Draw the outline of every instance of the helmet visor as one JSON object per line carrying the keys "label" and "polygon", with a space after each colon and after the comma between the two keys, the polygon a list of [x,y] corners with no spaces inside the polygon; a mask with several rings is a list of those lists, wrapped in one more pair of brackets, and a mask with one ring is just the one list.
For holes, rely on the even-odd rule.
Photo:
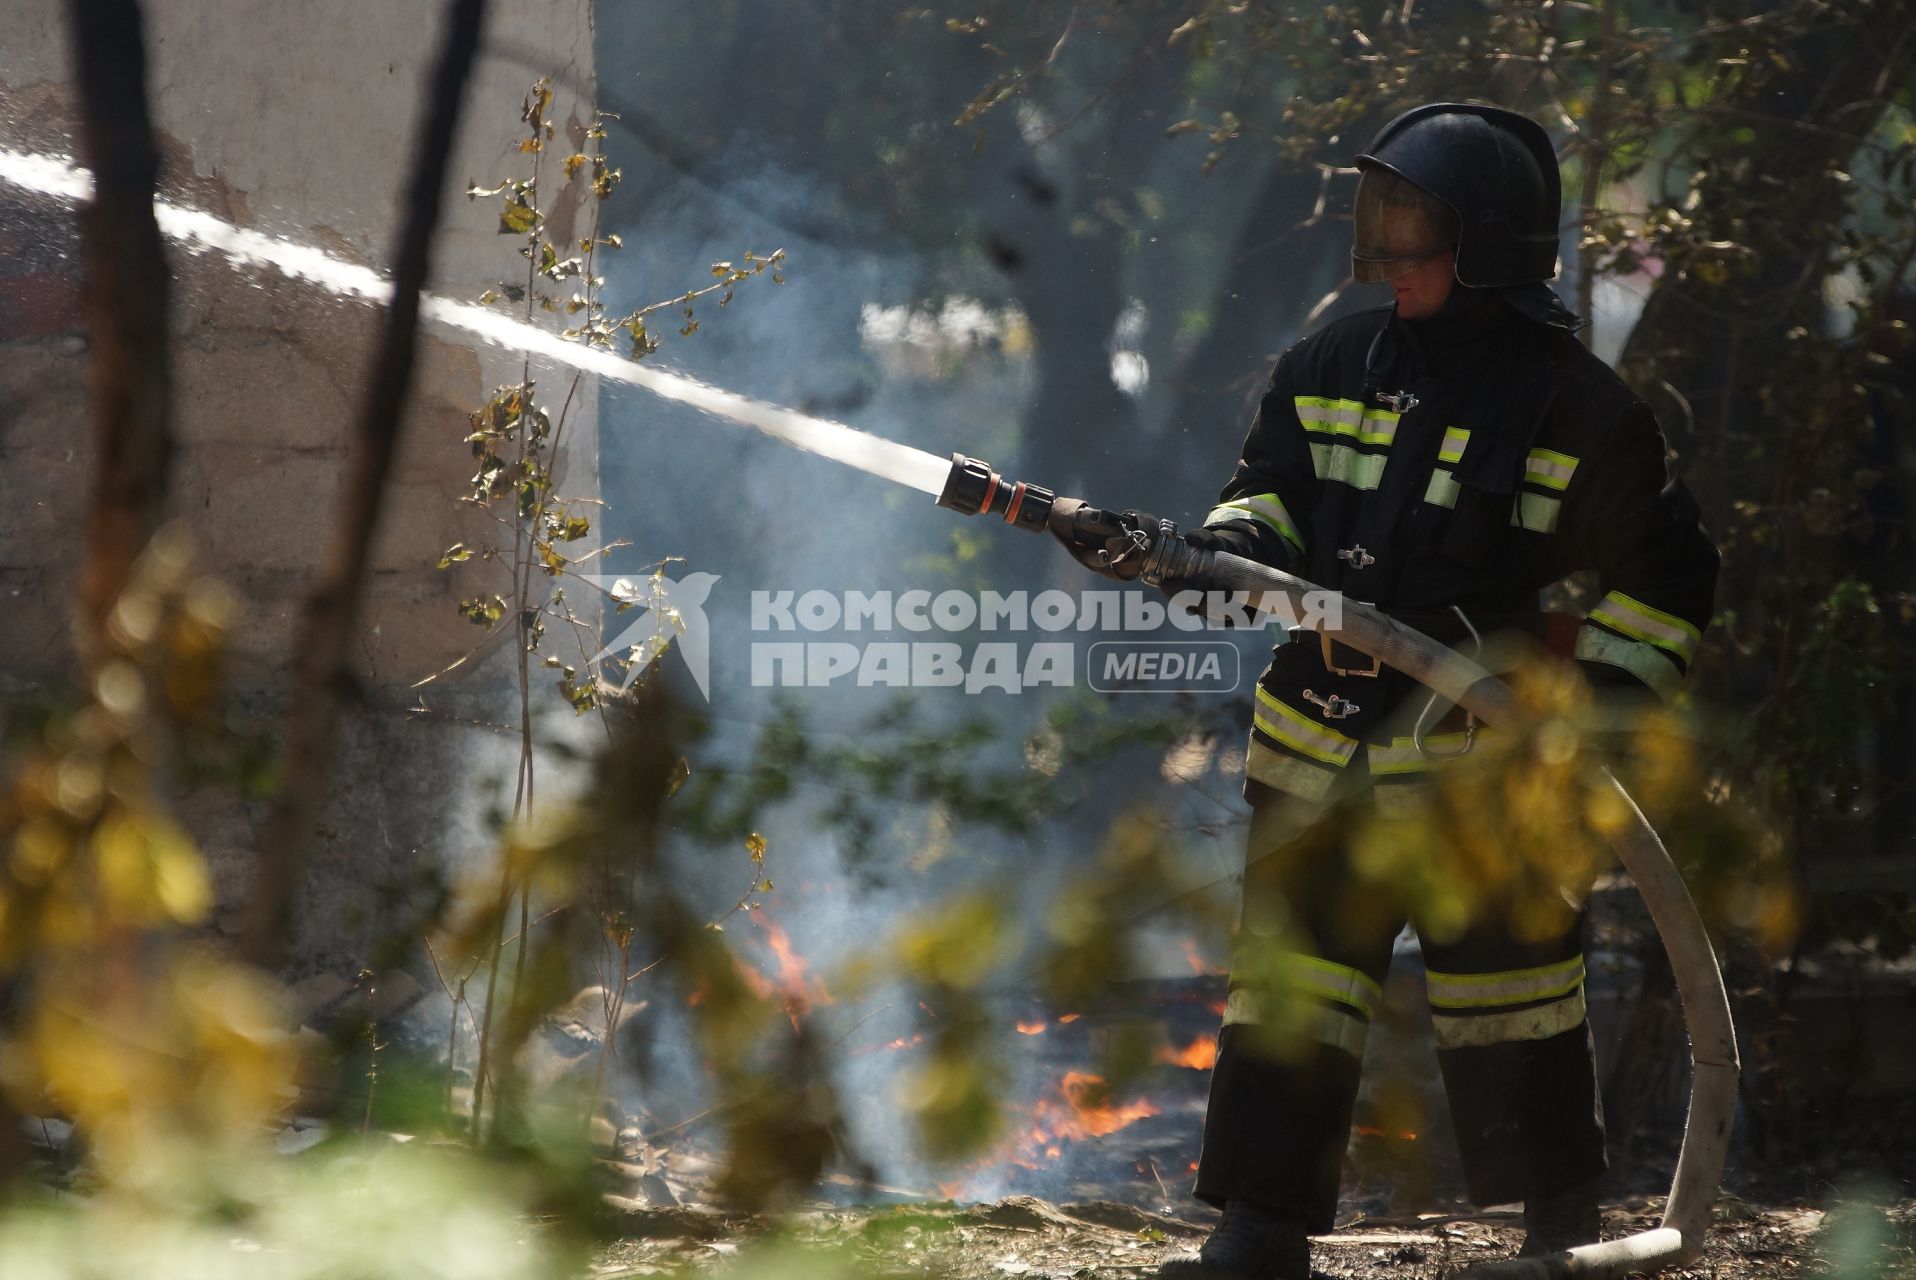
{"label": "helmet visor", "polygon": [[1368,165],[1361,174],[1355,198],[1352,277],[1360,283],[1379,283],[1398,277],[1456,246],[1458,238],[1458,217],[1450,207],[1411,182],[1386,169]]}

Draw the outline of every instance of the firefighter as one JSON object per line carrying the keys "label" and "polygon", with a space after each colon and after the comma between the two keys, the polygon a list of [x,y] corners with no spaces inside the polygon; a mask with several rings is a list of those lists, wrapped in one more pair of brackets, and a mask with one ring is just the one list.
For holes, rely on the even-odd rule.
{"label": "firefighter", "polygon": [[[1326,325],[1281,355],[1220,502],[1185,540],[1259,560],[1383,609],[1449,644],[1498,627],[1546,632],[1539,591],[1576,570],[1595,570],[1602,595],[1566,647],[1594,683],[1666,699],[1684,678],[1710,614],[1719,558],[1687,490],[1667,474],[1665,442],[1648,407],[1573,336],[1582,323],[1545,283],[1556,275],[1561,180],[1547,133],[1527,117],[1491,106],[1441,103],[1411,109],[1385,126],[1358,161],[1351,274],[1360,283],[1390,285],[1394,302]],[[1280,646],[1258,684],[1245,775],[1253,812],[1245,881],[1244,933],[1266,932],[1280,915],[1287,949],[1258,963],[1280,973],[1305,1052],[1272,1055],[1258,1033],[1264,993],[1250,975],[1234,972],[1219,1042],[1195,1194],[1224,1212],[1198,1256],[1166,1264],[1165,1278],[1306,1280],[1309,1236],[1331,1229],[1366,1031],[1403,915],[1388,909],[1348,913],[1355,878],[1330,803],[1360,792],[1381,810],[1471,738],[1469,723],[1412,737],[1403,720],[1428,694],[1362,653],[1301,630]],[[1514,937],[1506,914],[1486,912],[1458,936],[1422,938],[1436,1043],[1471,1198],[1480,1203],[1523,1202],[1528,1256],[1598,1239],[1597,1178],[1607,1165],[1592,1043],[1585,1015],[1581,911],[1570,910],[1557,935]]]}

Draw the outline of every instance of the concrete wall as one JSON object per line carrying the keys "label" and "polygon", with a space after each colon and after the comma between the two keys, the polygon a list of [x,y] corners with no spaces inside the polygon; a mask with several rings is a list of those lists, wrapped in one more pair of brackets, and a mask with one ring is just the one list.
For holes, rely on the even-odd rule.
{"label": "concrete wall", "polygon": [[[509,643],[429,695],[437,716],[408,715],[414,682],[469,652],[484,633],[455,613],[458,599],[505,587],[495,566],[435,567],[447,545],[489,539],[487,521],[457,501],[471,470],[466,417],[496,385],[520,379],[521,357],[429,330],[356,653],[366,695],[347,728],[347,751],[302,911],[300,952],[306,965],[363,963],[378,939],[408,919],[406,885],[483,845],[476,780],[509,756],[498,737],[468,722],[508,718],[503,691]],[[386,266],[424,83],[440,34],[442,5],[388,0],[147,0],[151,85],[169,198],[372,265]],[[243,604],[232,638],[237,705],[253,730],[271,729],[301,604],[332,513],[339,472],[378,316],[313,287],[173,252],[177,453],[170,478],[171,507],[199,532],[211,564]],[[13,699],[67,674],[66,611],[78,558],[90,464],[76,242],[69,217],[0,186],[0,690]],[[524,175],[532,158],[518,153],[520,99],[538,75],[553,77],[560,148],[579,143],[593,88],[591,0],[496,0],[450,170],[446,218],[436,245],[434,290],[463,299],[524,272],[515,239],[498,236],[495,202],[465,200],[466,183]],[[0,147],[72,154],[74,110],[58,0],[16,0],[0,50]],[[221,877],[223,923],[243,893],[262,810],[218,786],[189,797],[186,809]],[[560,474],[568,497],[596,495],[596,393],[588,378],[573,402]],[[561,192],[549,230],[560,243],[584,233],[582,182]],[[569,381],[534,368],[554,407]]]}

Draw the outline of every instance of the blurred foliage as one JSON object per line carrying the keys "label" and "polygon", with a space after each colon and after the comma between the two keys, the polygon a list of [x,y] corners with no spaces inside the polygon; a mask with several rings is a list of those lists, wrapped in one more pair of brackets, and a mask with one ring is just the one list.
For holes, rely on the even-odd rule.
{"label": "blurred foliage", "polygon": [[[516,800],[496,851],[420,924],[453,1009],[448,1058],[466,1033],[484,1048],[466,1091],[382,1066],[371,1038],[361,1120],[434,1141],[341,1137],[291,1159],[270,1146],[306,1075],[360,1060],[295,1036],[281,990],[196,931],[210,902],[206,865],[170,810],[190,761],[221,757],[218,676],[225,603],[173,532],[156,540],[112,617],[109,645],[74,698],[14,727],[0,799],[1,1173],[25,1172],[16,1119],[63,1115],[78,1132],[77,1197],[16,1193],[0,1228],[6,1274],[142,1271],[215,1275],[266,1256],[286,1275],[553,1275],[605,1226],[596,1146],[580,1136],[600,1109],[627,1012],[649,999],[684,1009],[725,1150],[716,1186],[753,1209],[791,1204],[829,1170],[869,1168],[849,1136],[823,1020],[749,964],[725,928],[773,893],[764,816],[809,788],[860,860],[924,870],[959,850],[986,850],[966,889],[859,943],[828,983],[841,999],[910,1002],[925,1051],[895,1083],[925,1153],[950,1162],[989,1156],[1006,1138],[1005,1065],[991,998],[1010,983],[1033,983],[1058,1004],[1087,1005],[1144,971],[1140,923],[1168,915],[1211,937],[1227,930],[1181,870],[1180,829],[1149,804],[1180,753],[1202,747],[1201,783],[1228,775],[1230,727],[1201,707],[1143,718],[1064,700],[1015,745],[990,723],[939,724],[902,700],[855,743],[822,743],[792,714],[772,723],[749,770],[691,765],[685,726],[651,677],[623,697],[592,673],[597,630],[562,598],[592,516],[554,495],[551,473],[572,392],[552,411],[528,372],[473,415],[473,502],[501,529],[497,544],[447,548],[441,564],[493,563],[506,581],[463,602],[466,617],[515,644],[524,741]],[[1005,144],[1034,160],[1024,194],[1057,219],[1015,243],[1003,226],[973,238],[950,286],[1003,267],[1048,359],[1062,359],[1065,303],[1101,320],[1096,358],[1128,294],[1107,279],[1069,290],[1084,261],[1137,249],[1202,182],[1166,192],[1165,171],[1219,175],[1257,146],[1291,202],[1283,236],[1333,220],[1351,152],[1393,110],[1432,96],[1488,96],[1533,112],[1559,129],[1590,272],[1650,291],[1624,362],[1663,417],[1730,553],[1720,620],[1699,663],[1701,711],[1600,708],[1569,671],[1528,660],[1511,668],[1526,726],[1491,735],[1402,812],[1345,814],[1362,910],[1401,909],[1441,935],[1520,903],[1519,934],[1549,933],[1609,861],[1602,837],[1625,817],[1591,770],[1610,763],[1668,837],[1714,926],[1774,952],[1837,931],[1894,954],[1909,945],[1908,902],[1801,896],[1797,876],[1824,848],[1906,850],[1912,760],[1908,500],[1906,271],[1916,251],[1907,49],[1876,37],[1889,7],[1834,0],[1766,6],[1471,5],[1442,7],[993,3],[888,15],[890,67],[973,79],[934,119],[981,149]],[[527,265],[488,302],[567,317],[569,338],[647,356],[658,342],[644,318],[669,309],[689,337],[702,301],[782,265],[780,252],[713,264],[713,283],[616,317],[598,301],[599,207],[622,178],[598,148],[614,116],[601,112],[555,161],[594,196],[592,230],[573,245],[547,239],[546,151],[559,145],[543,83],[523,105],[531,175],[487,189]],[[931,133],[918,88],[872,99],[854,173],[926,240],[951,240],[965,176],[910,143]],[[529,674],[535,657],[605,733],[576,797],[534,806]],[[526,1076],[523,1051],[557,1009],[584,1001],[603,1033],[589,1085],[561,1090]],[[1153,299],[1192,368],[1234,325],[1209,291],[1241,288],[1231,265]],[[1040,913],[1025,910],[1015,846],[1053,824],[1071,824],[1085,856]],[[1116,1106],[1152,1056],[1145,1027],[1119,1025],[1073,1086],[1080,1108]],[[746,892],[719,919],[687,889],[669,829],[728,847]],[[1026,442],[1065,471],[1083,451],[1063,373],[1038,399],[1058,433]],[[752,102],[819,83],[732,77],[722,86]],[[1108,155],[1083,183],[1051,184],[1059,152]],[[1276,287],[1293,333],[1322,289]],[[512,967],[474,1025],[467,983]],[[1158,457],[1163,444],[1136,433],[1110,451],[1119,461]],[[540,648],[548,620],[573,636],[578,664]],[[767,132],[820,127],[798,108],[764,115]],[[626,656],[652,676],[670,636]],[[1212,226],[1202,246],[1215,260],[1233,236]],[[1252,944],[1239,964],[1278,986]],[[933,816],[919,828],[888,821],[914,806]],[[1217,472],[1226,458],[1167,462]],[[1100,840],[1087,813],[1115,815]]]}
{"label": "blurred foliage", "polygon": [[[973,873],[1001,857],[1017,857],[1015,841],[1042,839],[1059,831],[1059,823],[1090,810],[1096,814],[1120,768],[1143,760],[1154,766],[1165,751],[1194,737],[1208,742],[1237,728],[1219,724],[1218,709],[1177,697],[1170,707],[1139,714],[1092,695],[1055,699],[1044,704],[1037,724],[1013,743],[1003,717],[978,709],[953,718],[907,693],[898,694],[846,735],[821,734],[794,701],[781,703],[763,725],[746,765],[721,757],[705,758],[689,784],[679,829],[690,837],[732,843],[761,823],[770,806],[799,803],[832,831],[848,869],[868,888],[894,882],[904,874],[921,875],[953,853],[950,837],[962,838]],[[907,862],[897,859],[901,838],[917,847]]]}

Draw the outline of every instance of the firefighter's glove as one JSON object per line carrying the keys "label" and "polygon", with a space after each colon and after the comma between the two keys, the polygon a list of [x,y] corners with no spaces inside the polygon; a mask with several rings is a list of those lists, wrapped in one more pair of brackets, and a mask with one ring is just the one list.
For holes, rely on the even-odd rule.
{"label": "firefighter's glove", "polygon": [[1150,546],[1148,530],[1155,530],[1160,523],[1156,518],[1133,511],[1116,514],[1087,506],[1079,511],[1068,528],[1052,530],[1073,558],[1094,572],[1118,581],[1135,581],[1142,569]]}

